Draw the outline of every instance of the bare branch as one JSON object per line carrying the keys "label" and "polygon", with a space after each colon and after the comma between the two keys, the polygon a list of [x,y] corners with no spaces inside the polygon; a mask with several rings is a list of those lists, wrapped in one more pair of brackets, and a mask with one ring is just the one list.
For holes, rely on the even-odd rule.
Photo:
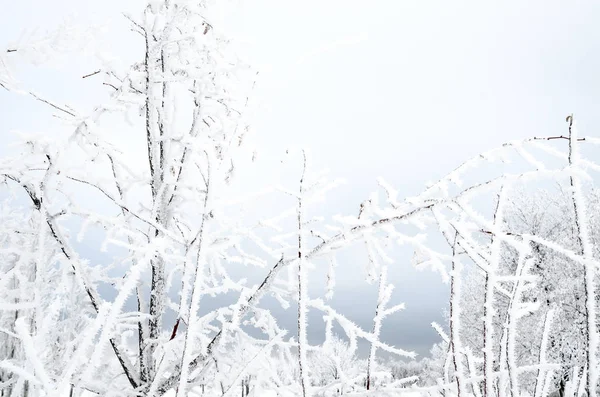
{"label": "bare branch", "polygon": [[101,70],[98,70],[96,71],[86,75],[82,76],[82,79],[84,79],[95,75],[101,72]]}

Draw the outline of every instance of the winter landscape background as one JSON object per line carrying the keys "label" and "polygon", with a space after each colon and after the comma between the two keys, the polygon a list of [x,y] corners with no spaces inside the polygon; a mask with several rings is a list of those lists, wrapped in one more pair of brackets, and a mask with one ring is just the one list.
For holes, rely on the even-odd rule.
{"label": "winter landscape background", "polygon": [[596,325],[598,235],[597,144],[598,5],[591,2],[505,2],[498,4],[467,2],[327,2],[226,1],[41,2],[32,0],[8,3],[0,18],[0,139],[0,392],[2,396],[173,395],[497,395],[596,395],[598,338]]}

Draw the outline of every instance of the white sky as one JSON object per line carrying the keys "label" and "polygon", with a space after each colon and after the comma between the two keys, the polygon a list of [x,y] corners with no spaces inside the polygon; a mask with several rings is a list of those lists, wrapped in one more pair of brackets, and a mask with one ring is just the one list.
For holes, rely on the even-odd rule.
{"label": "white sky", "polygon": [[[257,93],[262,103],[255,116],[254,128],[265,160],[277,158],[287,145],[310,147],[317,164],[330,167],[333,175],[344,177],[350,182],[333,197],[330,212],[357,213],[359,203],[376,187],[375,178],[381,175],[404,195],[417,194],[427,181],[435,180],[471,156],[512,139],[565,133],[564,117],[574,111],[582,134],[594,134],[600,124],[599,95],[600,2],[589,1],[530,0],[526,1],[328,0],[235,0],[223,14],[213,16],[215,28],[223,27],[237,42],[240,50],[261,73]],[[100,40],[112,44],[104,46],[129,61],[137,53],[130,51],[139,38],[123,29],[127,25],[118,11],[124,8],[135,11],[139,1],[41,0],[0,1],[0,50],[16,40],[24,29],[50,29],[69,17],[82,24],[95,23],[108,26]],[[46,71],[17,63],[13,65],[16,76],[30,87],[57,100],[87,107],[103,99],[104,87],[91,79],[81,80],[81,76],[98,69],[93,57],[77,54],[54,70]],[[426,303],[426,309],[406,313],[415,328],[425,327],[438,316],[445,295],[438,276],[413,272],[405,263],[396,275],[401,295],[409,307]],[[0,154],[11,130],[56,131],[60,124],[48,122],[48,110],[30,100],[0,91]],[[412,342],[422,353],[424,345],[436,339],[432,332]]]}

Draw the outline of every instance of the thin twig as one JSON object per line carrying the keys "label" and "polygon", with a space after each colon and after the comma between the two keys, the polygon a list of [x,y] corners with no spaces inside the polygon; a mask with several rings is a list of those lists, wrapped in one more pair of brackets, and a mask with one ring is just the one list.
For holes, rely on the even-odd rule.
{"label": "thin twig", "polygon": [[82,79],[84,79],[95,75],[101,72],[101,70],[98,70],[96,71],[86,75],[82,76]]}
{"label": "thin twig", "polygon": [[[563,135],[559,136],[541,137],[533,137],[532,140],[553,140],[560,139],[569,140],[569,137],[567,136],[562,136]],[[583,138],[579,138],[576,140],[580,141],[584,141],[586,140],[585,137]]]}
{"label": "thin twig", "polygon": [[120,90],[117,87],[112,84],[104,82],[102,84],[110,87],[117,91]]}
{"label": "thin twig", "polygon": [[52,107],[69,115],[73,117],[76,117],[76,115],[70,111],[63,108],[47,100],[40,97],[34,93],[33,92],[29,92],[29,94],[37,100],[41,102],[45,103]]}

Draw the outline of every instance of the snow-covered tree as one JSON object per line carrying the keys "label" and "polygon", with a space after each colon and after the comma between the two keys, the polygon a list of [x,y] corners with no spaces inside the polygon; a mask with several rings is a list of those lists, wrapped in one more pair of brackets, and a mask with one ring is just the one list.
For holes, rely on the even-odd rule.
{"label": "snow-covered tree", "polygon": [[[0,207],[0,389],[5,396],[76,396],[85,390],[106,396],[186,396],[199,391],[208,395],[265,395],[268,390],[284,395],[323,395],[373,387],[398,391],[410,384],[423,393],[466,396],[545,395],[563,374],[571,374],[561,390],[596,395],[598,335],[596,323],[598,233],[597,196],[582,182],[600,167],[580,154],[580,146],[600,144],[598,139],[578,137],[570,115],[569,135],[512,142],[471,159],[416,196],[400,200],[397,190],[379,178],[380,189],[361,203],[359,215],[324,217],[316,213],[317,204],[340,182],[313,168],[306,150],[288,150],[286,165],[298,176],[269,187],[255,170],[248,115],[256,73],[239,59],[206,16],[212,6],[209,1],[153,0],[136,16],[125,16],[140,39],[141,60],[127,67],[104,60],[94,77],[102,77],[110,99],[87,113],[17,84],[7,66],[64,49],[62,44],[86,38],[65,28],[41,43],[23,41],[4,50],[0,59],[0,87],[49,107],[64,123],[67,134],[24,136],[18,149],[0,161],[3,201]],[[381,367],[380,352],[412,359],[416,355],[379,339],[383,319],[404,307],[390,302],[392,289],[386,278],[395,263],[393,249],[410,249],[415,267],[435,270],[451,287],[448,333],[436,326],[442,340],[419,376],[396,379]],[[367,331],[336,309],[332,303],[339,250],[353,245],[366,248],[367,280],[380,282],[372,329]],[[525,209],[519,190],[549,182],[563,183],[566,193],[546,222],[539,209]],[[296,326],[287,330],[263,301],[268,296],[297,316]],[[326,327],[324,343],[311,345],[309,313],[322,314]],[[288,207],[273,213],[269,207],[256,212],[246,209],[266,197],[274,197]],[[321,296],[308,288],[322,266],[328,266],[326,291]],[[359,338],[370,346],[368,360],[356,360]],[[101,242],[92,256],[82,246],[85,238]],[[521,162],[511,168],[503,162],[510,158]],[[123,134],[133,138],[128,146],[119,139]],[[554,161],[537,160],[540,152]],[[545,199],[526,203],[541,206]],[[344,334],[335,337],[334,325]]]}
{"label": "snow-covered tree", "polygon": [[[88,114],[50,99],[53,93],[43,94],[9,83],[9,73],[2,69],[2,87],[46,105],[64,121],[68,134],[53,136],[25,136],[19,150],[0,161],[0,175],[6,189],[27,203],[18,222],[30,222],[22,236],[6,225],[4,248],[11,253],[3,264],[2,282],[12,285],[1,307],[9,354],[2,358],[3,375],[12,391],[27,388],[29,394],[61,395],[89,390],[102,395],[185,395],[199,384],[208,392],[232,393],[249,373],[258,388],[287,388],[305,395],[312,393],[306,354],[311,351],[329,348],[329,332],[323,347],[308,345],[307,312],[317,310],[342,327],[349,340],[349,351],[355,354],[358,337],[367,340],[375,349],[408,356],[413,354],[380,341],[378,333],[363,330],[329,305],[324,298],[307,295],[308,273],[319,260],[334,262],[336,249],[364,240],[380,256],[385,255],[377,239],[388,234],[386,226],[411,217],[426,208],[386,208],[373,205],[359,217],[340,217],[330,220],[314,216],[310,207],[338,183],[329,183],[324,174],[312,170],[304,155],[296,161],[297,151],[290,151],[291,163],[303,166],[297,181],[270,189],[257,178],[250,186],[237,176],[252,166],[255,153],[246,143],[250,133],[245,117],[256,74],[231,52],[227,41],[205,17],[210,2],[150,1],[138,16],[126,16],[134,33],[140,36],[143,59],[127,68],[104,59],[98,72],[85,77],[101,78],[111,97]],[[298,330],[282,330],[275,315],[261,306],[261,297],[271,295],[287,308],[290,300],[298,306]],[[37,45],[26,41],[14,44],[2,54],[14,64],[26,61],[42,52],[44,57],[62,49],[53,44]],[[243,207],[267,195],[279,194],[281,199],[291,198],[288,211],[249,216]],[[276,367],[269,358],[276,356],[290,364],[296,356],[299,377],[290,379],[289,374],[263,370]],[[101,241],[97,250],[109,252],[111,258],[100,264],[80,246],[90,236]],[[240,367],[239,346],[257,357]],[[334,266],[330,267],[328,298],[333,292]],[[125,147],[119,139],[124,134],[130,135],[134,144]],[[208,301],[219,303],[215,309],[205,310]],[[22,272],[10,273],[18,261]],[[67,29],[67,39],[79,38]],[[247,280],[257,271],[260,277]]]}

